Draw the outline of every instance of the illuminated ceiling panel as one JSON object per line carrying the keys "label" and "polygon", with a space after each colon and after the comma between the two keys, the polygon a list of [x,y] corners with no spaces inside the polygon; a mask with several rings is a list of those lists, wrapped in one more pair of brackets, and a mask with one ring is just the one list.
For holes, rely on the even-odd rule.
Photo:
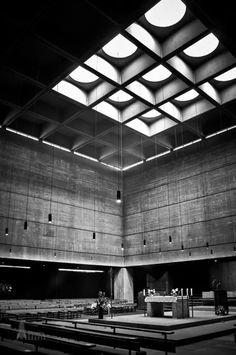
{"label": "illuminated ceiling panel", "polygon": [[[0,101],[1,115],[0,124],[10,132],[54,143],[78,154],[88,157],[94,146],[103,147],[95,160],[102,163],[117,166],[117,157],[120,153],[120,140],[123,145],[124,168],[127,161],[135,163],[151,157],[154,151],[170,151],[177,149],[176,144],[187,146],[190,142],[190,138],[195,141],[215,132],[222,122],[218,111],[225,111],[224,130],[235,124],[236,80],[236,50],[227,49],[227,41],[215,24],[213,14],[211,26],[198,1],[164,0],[154,2],[137,0],[137,11],[128,6],[122,10],[108,3],[81,0],[80,5],[82,22],[75,21],[76,11],[67,10],[72,14],[58,25],[58,21],[66,17],[66,8],[58,3],[55,16],[45,11],[40,15],[47,17],[40,25],[35,24],[36,32],[23,42],[19,36],[18,46],[11,45],[5,52],[4,67],[0,70],[1,80]],[[146,147],[157,146],[146,150],[144,158],[134,148],[141,139],[147,140]],[[182,135],[184,142],[167,141],[167,133],[173,137],[177,130],[191,133]],[[214,117],[213,124],[209,125],[208,115]],[[231,43],[233,49],[235,40]],[[83,6],[86,10],[84,15]]]}

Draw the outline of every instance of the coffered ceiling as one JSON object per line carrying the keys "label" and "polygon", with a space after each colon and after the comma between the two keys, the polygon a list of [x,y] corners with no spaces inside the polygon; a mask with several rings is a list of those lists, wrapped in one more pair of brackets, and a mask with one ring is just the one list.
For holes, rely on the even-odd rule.
{"label": "coffered ceiling", "polygon": [[[171,24],[165,22],[164,14],[158,19],[166,0],[156,1],[129,0],[116,2],[111,1],[83,0],[60,2],[49,0],[13,5],[9,3],[1,13],[0,124],[2,130],[6,129],[55,146],[111,166],[125,169],[137,163],[171,151],[236,125],[236,52],[233,11],[233,5],[230,0],[225,7],[222,2],[213,3],[209,1],[180,1],[180,10],[174,7],[175,0],[169,12]],[[195,49],[196,44],[201,46]]]}

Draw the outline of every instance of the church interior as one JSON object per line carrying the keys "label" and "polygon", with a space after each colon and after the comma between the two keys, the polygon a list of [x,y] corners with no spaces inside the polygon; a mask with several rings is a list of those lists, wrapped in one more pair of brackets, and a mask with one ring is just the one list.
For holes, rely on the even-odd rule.
{"label": "church interior", "polygon": [[235,352],[236,316],[236,50],[233,3],[212,2],[200,0],[122,0],[118,2],[90,0],[59,2],[50,0],[15,4],[7,3],[1,12],[0,127],[0,278],[0,348],[10,354],[29,352],[59,355],[63,353],[100,354],[157,354],[162,353],[231,355]]}

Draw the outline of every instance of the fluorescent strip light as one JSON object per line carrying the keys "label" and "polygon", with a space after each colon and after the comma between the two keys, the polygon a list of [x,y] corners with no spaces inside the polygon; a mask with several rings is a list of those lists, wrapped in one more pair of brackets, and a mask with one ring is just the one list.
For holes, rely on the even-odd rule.
{"label": "fluorescent strip light", "polygon": [[228,128],[221,130],[206,136],[205,138],[207,139],[220,134],[233,129],[236,128],[236,125],[235,125],[233,126],[232,126]]}
{"label": "fluorescent strip light", "polygon": [[5,268],[12,268],[27,269],[31,269],[31,267],[27,266],[21,266],[9,265],[5,265],[1,264],[0,267]]}
{"label": "fluorescent strip light", "polygon": [[133,167],[140,165],[144,163],[143,159],[142,161],[140,161],[136,163],[131,165],[124,168],[123,167],[123,171],[125,171]]}
{"label": "fluorescent strip light", "polygon": [[67,148],[63,147],[53,143],[43,140],[42,142],[45,144],[49,145],[64,151],[71,152],[71,150]]}
{"label": "fluorescent strip light", "polygon": [[196,140],[195,140],[191,142],[185,144],[177,147],[172,150],[175,151],[186,147],[201,141],[203,139],[198,139]]}
{"label": "fluorescent strip light", "polygon": [[14,133],[28,138],[36,141],[39,141],[39,139],[35,137],[24,133],[10,128],[6,128],[6,130]]}
{"label": "fluorescent strip light", "polygon": [[101,164],[109,167],[116,170],[121,171],[123,170],[119,168],[103,162],[101,162]]}
{"label": "fluorescent strip light", "polygon": [[98,159],[85,155],[81,153],[75,152],[74,153],[74,154],[87,159],[98,162]]}
{"label": "fluorescent strip light", "polygon": [[71,269],[59,268],[58,271],[71,272],[75,272],[90,273],[102,273],[105,271],[101,270],[96,270],[80,269]]}
{"label": "fluorescent strip light", "polygon": [[147,158],[146,161],[150,161],[154,159],[165,155],[170,153],[172,151],[169,150],[167,151],[166,151],[157,155]]}

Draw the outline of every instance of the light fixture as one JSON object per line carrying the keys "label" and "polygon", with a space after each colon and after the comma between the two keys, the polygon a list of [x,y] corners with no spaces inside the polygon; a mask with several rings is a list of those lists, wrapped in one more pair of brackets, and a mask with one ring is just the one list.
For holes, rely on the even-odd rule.
{"label": "light fixture", "polygon": [[199,94],[196,90],[192,89],[183,94],[178,96],[178,97],[175,98],[176,101],[187,101],[192,100],[197,97],[199,96]]}
{"label": "light fixture", "polygon": [[184,250],[184,245],[182,243],[181,248],[182,253]]}
{"label": "light fixture", "polygon": [[121,203],[121,191],[119,190],[117,190],[117,194],[116,201],[117,203]]}
{"label": "light fixture", "polygon": [[5,232],[5,236],[8,236],[8,227],[6,227]]}
{"label": "light fixture", "polygon": [[162,27],[168,27],[173,25],[177,23],[182,19],[185,14],[186,10],[186,7],[182,1],[178,0],[161,0],[146,13],[145,16],[148,22],[153,25],[155,26]]}
{"label": "light fixture", "polygon": [[86,69],[80,66],[73,71],[68,75],[72,78],[72,79],[81,83],[90,83],[96,81],[98,78],[99,77]]}
{"label": "light fixture", "polygon": [[101,49],[109,56],[117,58],[125,58],[133,54],[137,49],[137,47],[131,42],[123,36],[119,34],[115,37]]}
{"label": "light fixture", "polygon": [[24,225],[24,230],[27,230],[28,228],[28,224],[27,220],[25,220]]}
{"label": "light fixture", "polygon": [[48,215],[48,223],[52,223],[52,214],[50,212]]}
{"label": "light fixture", "polygon": [[189,256],[193,255],[192,254],[190,250],[189,252]]}
{"label": "light fixture", "polygon": [[172,242],[172,238],[173,237],[169,236],[169,244],[173,243]]}
{"label": "light fixture", "polygon": [[93,232],[93,240],[97,239],[96,238],[96,234],[97,233]]}
{"label": "light fixture", "polygon": [[151,82],[157,82],[162,81],[170,77],[172,73],[165,67],[162,65],[160,65],[150,71],[141,77],[144,79]]}
{"label": "light fixture", "polygon": [[124,250],[124,245],[125,244],[121,243],[121,250]]}
{"label": "light fixture", "polygon": [[161,247],[159,247],[159,254],[161,254],[162,250],[161,251]]}
{"label": "light fixture", "polygon": [[51,224],[52,222],[52,211],[51,213],[52,207],[52,199],[53,185],[53,181],[54,165],[54,147],[52,147],[52,161],[51,174],[50,191],[50,202],[48,218],[48,223]]}
{"label": "light fixture", "polygon": [[58,271],[63,272],[73,272],[88,273],[104,273],[104,271],[103,270],[89,269],[75,269],[67,268],[69,269],[65,268],[59,268]]}
{"label": "light fixture", "polygon": [[144,238],[143,242],[144,248],[146,245],[146,240]]}
{"label": "light fixture", "polygon": [[221,74],[214,78],[214,80],[225,82],[223,81],[229,81],[235,79],[236,79],[236,67],[233,68]]}
{"label": "light fixture", "polygon": [[55,259],[57,255],[55,251],[54,254]]}
{"label": "light fixture", "polygon": [[1,268],[11,268],[26,269],[30,269],[32,268],[28,266],[24,266],[10,265],[0,265]]}
{"label": "light fixture", "polygon": [[193,44],[193,45],[190,46],[183,51],[185,54],[191,57],[201,57],[209,54],[213,52],[217,47],[219,43],[219,41],[215,36],[215,35],[211,33],[209,34]]}
{"label": "light fixture", "polygon": [[213,254],[213,249],[211,249],[210,253]]}
{"label": "light fixture", "polygon": [[206,243],[206,247],[208,250],[209,246],[209,243],[207,241]]}

